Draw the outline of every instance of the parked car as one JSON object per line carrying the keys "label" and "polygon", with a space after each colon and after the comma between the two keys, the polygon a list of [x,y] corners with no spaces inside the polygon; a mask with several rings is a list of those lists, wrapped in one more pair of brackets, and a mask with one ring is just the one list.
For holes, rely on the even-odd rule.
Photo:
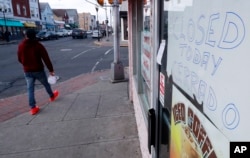
{"label": "parked car", "polygon": [[89,30],[87,32],[88,35],[92,34],[92,32],[93,31]]}
{"label": "parked car", "polygon": [[87,38],[87,32],[85,30],[81,29],[73,29],[72,33],[72,37],[73,39],[78,38],[83,38],[81,39],[86,38]]}
{"label": "parked car", "polygon": [[45,40],[58,39],[58,35],[53,31],[40,31],[40,32],[36,34],[36,38],[39,40]]}
{"label": "parked car", "polygon": [[64,37],[64,32],[62,30],[58,30],[57,32],[56,30],[56,34],[60,37]]}
{"label": "parked car", "polygon": [[69,36],[71,36],[73,31],[74,30],[67,30],[68,37]]}
{"label": "parked car", "polygon": [[61,30],[57,30],[57,32],[56,32],[59,37],[64,37],[68,36],[68,31],[65,29],[59,29]]}
{"label": "parked car", "polygon": [[92,34],[92,38],[98,38],[98,37],[100,38],[104,35],[100,32],[102,31],[97,30],[93,30]]}

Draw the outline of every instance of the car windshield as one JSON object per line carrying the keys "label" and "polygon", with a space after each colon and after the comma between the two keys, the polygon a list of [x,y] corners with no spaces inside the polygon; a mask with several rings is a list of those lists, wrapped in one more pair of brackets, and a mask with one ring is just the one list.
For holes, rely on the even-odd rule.
{"label": "car windshield", "polygon": [[42,35],[46,34],[46,32],[40,32],[36,35]]}

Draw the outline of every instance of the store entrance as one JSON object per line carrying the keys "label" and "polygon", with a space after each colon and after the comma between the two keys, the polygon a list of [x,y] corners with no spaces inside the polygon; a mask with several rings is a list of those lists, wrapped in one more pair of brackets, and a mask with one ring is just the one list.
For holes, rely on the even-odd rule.
{"label": "store entrance", "polygon": [[158,97],[159,99],[158,104],[156,108],[158,114],[157,117],[157,123],[156,132],[157,136],[156,147],[156,157],[159,158],[169,158],[169,154],[170,132],[170,121],[171,115],[172,93],[172,81],[171,77],[168,76],[166,68],[167,64],[167,55],[168,33],[168,12],[164,10],[164,6],[165,2],[162,1],[162,8],[159,9],[160,13],[160,19],[161,23],[160,28],[160,41],[161,39],[160,47],[163,47],[163,53],[161,57],[161,60],[159,64],[159,79],[158,83],[159,87]]}

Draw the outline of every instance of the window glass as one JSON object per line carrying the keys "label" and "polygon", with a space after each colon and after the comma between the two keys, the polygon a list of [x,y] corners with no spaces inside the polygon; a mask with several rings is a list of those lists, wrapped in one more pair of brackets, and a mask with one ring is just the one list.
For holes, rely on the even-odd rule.
{"label": "window glass", "polygon": [[35,13],[34,8],[30,8],[31,16],[34,17],[35,17]]}
{"label": "window glass", "polygon": [[152,19],[151,12],[151,5],[150,1],[144,1],[143,8],[143,30],[141,33],[141,69],[142,83],[141,81],[142,87],[142,92],[144,100],[146,103],[147,108],[149,108],[150,102],[150,86],[152,81],[151,76],[151,57],[152,59],[151,44],[152,37],[151,30],[151,17]]}
{"label": "window glass", "polygon": [[23,6],[23,12],[26,17],[27,15],[27,11],[25,6]]}
{"label": "window glass", "polygon": [[36,10],[36,17],[39,17],[39,11],[37,7]]}
{"label": "window glass", "polygon": [[21,15],[20,5],[18,4],[16,5],[17,9],[17,14],[20,15]]}

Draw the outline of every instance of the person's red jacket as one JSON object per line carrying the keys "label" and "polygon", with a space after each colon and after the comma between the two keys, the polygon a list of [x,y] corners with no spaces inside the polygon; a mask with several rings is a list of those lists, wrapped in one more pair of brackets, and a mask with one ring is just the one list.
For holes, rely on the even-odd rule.
{"label": "person's red jacket", "polygon": [[25,72],[37,72],[42,71],[44,70],[44,66],[43,61],[47,67],[49,71],[49,72],[53,72],[53,66],[50,59],[47,51],[43,45],[39,42],[35,40],[24,39],[19,45],[18,48],[18,53],[17,51],[18,56],[18,60],[23,66],[24,73]]}

